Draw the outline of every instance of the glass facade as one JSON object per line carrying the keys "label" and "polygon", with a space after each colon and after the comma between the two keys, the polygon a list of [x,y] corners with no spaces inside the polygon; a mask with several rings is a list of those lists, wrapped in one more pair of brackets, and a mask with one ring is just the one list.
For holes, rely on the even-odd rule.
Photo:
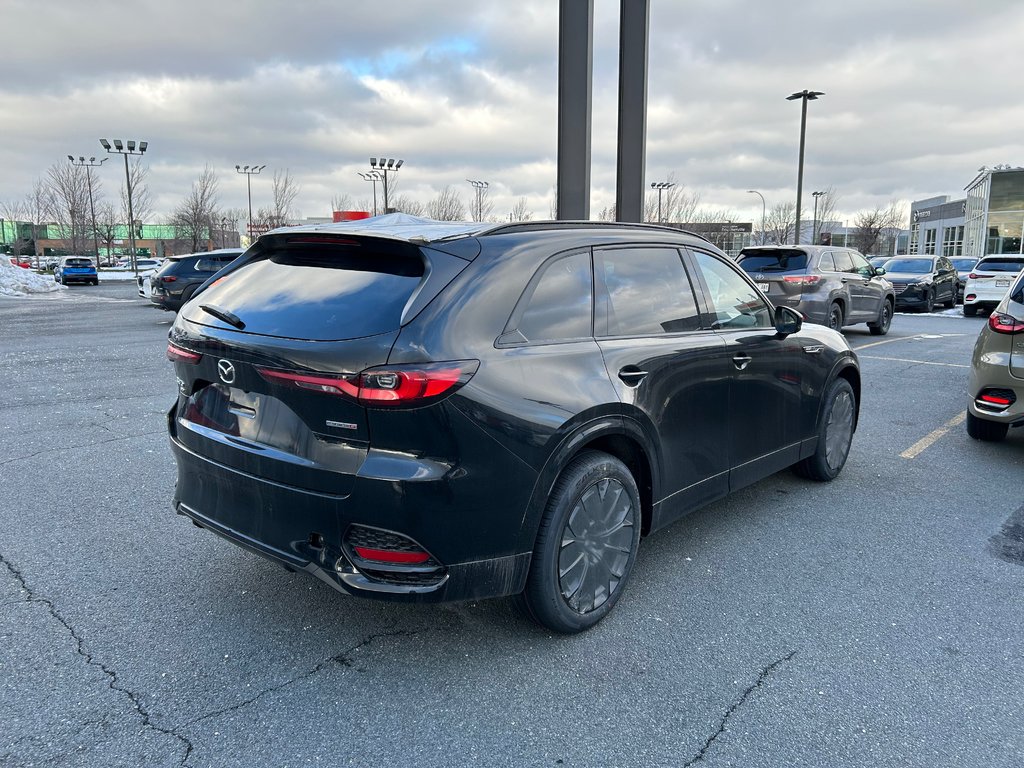
{"label": "glass facade", "polygon": [[990,254],[1024,253],[1024,169],[997,169],[984,171],[968,188],[965,215],[965,232],[964,255],[977,258]]}
{"label": "glass facade", "polygon": [[965,227],[962,225],[949,227],[944,230],[942,248],[942,255],[948,258],[963,256],[963,246]]}

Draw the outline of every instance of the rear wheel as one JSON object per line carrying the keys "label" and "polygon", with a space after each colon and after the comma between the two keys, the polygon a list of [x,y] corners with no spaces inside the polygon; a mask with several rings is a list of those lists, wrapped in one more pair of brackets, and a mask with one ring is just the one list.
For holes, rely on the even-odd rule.
{"label": "rear wheel", "polygon": [[552,630],[568,634],[588,629],[607,615],[620,597],[635,560],[640,538],[641,514],[640,498],[635,481],[627,467],[619,460],[605,453],[589,451],[575,458],[563,472],[555,484],[538,534],[526,587],[520,602],[535,621]]}
{"label": "rear wheel", "polygon": [[818,438],[815,453],[794,465],[793,470],[801,476],[818,481],[829,481],[838,476],[846,462],[852,442],[855,421],[856,403],[852,387],[846,379],[837,378],[830,386],[827,392],[818,429]]}
{"label": "rear wheel", "polygon": [[977,306],[964,304],[963,307],[963,312],[964,316],[971,317],[976,316],[977,312]]}
{"label": "rear wheel", "polygon": [[832,303],[829,308],[827,322],[828,327],[832,328],[833,330],[840,331],[843,326],[844,316],[842,306],[837,303]]}
{"label": "rear wheel", "polygon": [[968,410],[966,422],[966,426],[968,434],[971,438],[988,442],[997,442],[1001,441],[1006,437],[1008,430],[1008,425],[1005,423],[986,420],[973,415]]}
{"label": "rear wheel", "polygon": [[893,306],[891,301],[885,299],[879,312],[878,320],[873,323],[868,323],[869,330],[872,335],[883,335],[887,334],[890,328],[893,315]]}

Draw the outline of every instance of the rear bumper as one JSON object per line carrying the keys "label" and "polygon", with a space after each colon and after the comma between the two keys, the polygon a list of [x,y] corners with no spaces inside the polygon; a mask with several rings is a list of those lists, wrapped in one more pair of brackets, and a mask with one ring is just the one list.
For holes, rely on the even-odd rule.
{"label": "rear bumper", "polygon": [[[426,481],[405,482],[394,478],[356,476],[350,491],[340,495],[316,491],[275,482],[200,455],[177,439],[174,407],[168,415],[171,447],[179,470],[172,508],[197,524],[246,549],[296,571],[305,571],[343,593],[383,600],[414,602],[440,602],[498,597],[523,591],[532,555],[521,542],[523,511],[514,495],[497,488],[487,507],[480,504],[475,481],[466,489],[473,468]],[[431,562],[440,565],[426,581],[401,572],[401,567],[382,567],[359,560],[348,542],[352,529],[371,527],[406,537],[431,555]],[[532,482],[524,476],[513,478],[517,486],[532,489]]]}

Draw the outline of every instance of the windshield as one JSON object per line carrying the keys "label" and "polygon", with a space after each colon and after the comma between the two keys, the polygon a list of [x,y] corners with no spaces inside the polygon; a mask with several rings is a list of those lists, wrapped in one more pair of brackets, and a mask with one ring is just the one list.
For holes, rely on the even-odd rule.
{"label": "windshield", "polygon": [[807,255],[803,250],[776,248],[745,249],[738,257],[737,262],[746,272],[751,274],[765,272],[804,272],[807,267]]}
{"label": "windshield", "polygon": [[933,271],[933,261],[930,259],[891,259],[885,266],[886,272],[892,273],[926,274]]}
{"label": "windshield", "polygon": [[972,269],[977,262],[977,259],[967,258],[959,258],[957,259],[951,259],[952,263],[958,271],[968,271]]}

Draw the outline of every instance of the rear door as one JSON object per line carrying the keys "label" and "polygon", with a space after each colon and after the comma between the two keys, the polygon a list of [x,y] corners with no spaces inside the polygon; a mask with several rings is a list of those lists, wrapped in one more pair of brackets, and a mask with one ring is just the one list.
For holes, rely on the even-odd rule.
{"label": "rear door", "polygon": [[635,246],[598,248],[594,250],[596,302],[595,311],[595,333],[611,379],[621,401],[642,411],[654,433],[652,442],[659,447],[662,488],[655,525],[660,525],[692,508],[724,495],[728,490],[729,415],[728,402],[731,373],[723,352],[725,343],[711,330],[703,327],[693,287],[684,267],[681,251],[675,247]]}
{"label": "rear door", "polygon": [[846,276],[851,298],[853,313],[852,319],[860,321],[873,321],[879,316],[882,304],[887,292],[887,287],[880,277],[874,277],[874,269],[867,260],[858,251],[848,251],[852,267]]}

